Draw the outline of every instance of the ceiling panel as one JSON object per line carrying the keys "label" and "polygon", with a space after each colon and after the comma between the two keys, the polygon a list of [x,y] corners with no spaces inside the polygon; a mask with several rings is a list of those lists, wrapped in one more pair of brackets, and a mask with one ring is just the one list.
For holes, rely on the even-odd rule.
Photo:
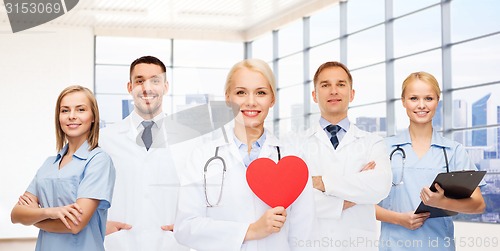
{"label": "ceiling panel", "polygon": [[[48,23],[57,26],[78,26],[93,27],[96,35],[114,35],[192,39],[237,40],[248,41],[264,33],[280,27],[292,21],[338,2],[338,0],[80,0],[76,7],[68,13]],[[4,6],[0,6],[0,23],[9,23]]]}

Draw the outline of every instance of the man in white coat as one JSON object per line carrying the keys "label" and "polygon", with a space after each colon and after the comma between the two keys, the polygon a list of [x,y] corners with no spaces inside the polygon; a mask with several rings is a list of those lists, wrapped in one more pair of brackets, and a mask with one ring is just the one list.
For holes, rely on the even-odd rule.
{"label": "man in white coat", "polygon": [[314,77],[314,90],[312,94],[314,100],[319,106],[321,113],[320,121],[306,132],[304,141],[300,141],[304,151],[304,158],[309,168],[313,181],[317,224],[311,240],[304,241],[303,245],[310,247],[314,250],[377,250],[378,230],[375,215],[375,205],[387,196],[391,187],[392,176],[385,144],[382,137],[361,130],[348,120],[347,114],[349,103],[353,100],[355,92],[352,87],[352,77],[347,67],[340,62],[327,62],[319,67]]}
{"label": "man in white coat", "polygon": [[176,213],[179,184],[177,158],[181,158],[186,148],[177,146],[172,147],[171,143],[180,134],[191,133],[189,128],[169,119],[162,111],[162,101],[169,87],[166,77],[166,66],[158,59],[151,56],[144,56],[134,61],[130,68],[130,81],[127,85],[128,92],[132,95],[134,103],[134,111],[124,119],[101,130],[99,145],[111,156],[116,168],[117,174],[112,207],[108,211],[107,235],[105,239],[105,246],[107,251],[142,251],[173,250],[180,251],[189,249],[177,243],[172,232]]}

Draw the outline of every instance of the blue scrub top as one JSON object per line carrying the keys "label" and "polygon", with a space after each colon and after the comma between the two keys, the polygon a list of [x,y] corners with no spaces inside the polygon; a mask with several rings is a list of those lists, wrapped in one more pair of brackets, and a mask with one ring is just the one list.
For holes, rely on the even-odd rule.
{"label": "blue scrub top", "polygon": [[103,242],[105,234],[107,217],[107,209],[110,207],[115,179],[115,170],[111,158],[98,147],[91,151],[88,150],[89,146],[85,141],[74,154],[72,160],[59,170],[59,164],[62,158],[68,149],[68,144],[55,156],[49,157],[38,171],[27,190],[36,196],[42,208],[65,206],[76,202],[77,198],[87,198],[100,200],[98,207],[92,216],[87,226],[77,234],[65,233],[53,233],[42,230],[39,231],[36,247],[36,251],[43,250],[70,250],[75,251],[96,250],[94,251],[104,250]]}
{"label": "blue scrub top", "polygon": [[[476,166],[472,162],[463,146],[456,142],[443,137],[433,129],[431,147],[420,160],[412,148],[411,139],[408,129],[400,134],[396,136],[386,138],[389,154],[399,145],[406,152],[406,158],[404,166],[404,175],[402,172],[402,155],[400,150],[394,153],[391,163],[393,175],[393,181],[396,185],[402,181],[403,183],[392,187],[389,196],[378,204],[382,207],[397,212],[405,212],[414,211],[420,203],[420,192],[423,187],[429,187],[435,178],[437,174],[447,171],[443,148],[445,148],[449,163],[449,171],[473,170],[477,170]],[[425,221],[422,227],[415,230],[411,230],[398,225],[382,222],[379,250],[455,250],[453,221],[451,217],[440,217],[438,218],[430,218]],[[485,181],[481,181],[480,186],[485,185]]]}

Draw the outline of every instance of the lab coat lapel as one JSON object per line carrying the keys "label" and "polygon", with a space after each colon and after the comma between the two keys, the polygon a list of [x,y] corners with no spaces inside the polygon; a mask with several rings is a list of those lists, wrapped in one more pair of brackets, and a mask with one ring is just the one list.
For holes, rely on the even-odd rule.
{"label": "lab coat lapel", "polygon": [[[272,134],[268,131],[266,129],[266,139],[263,146],[260,151],[259,158],[269,158],[276,162],[278,161],[277,150],[276,146],[281,147],[281,146],[278,139]],[[273,158],[273,154],[277,154],[275,158]]]}
{"label": "lab coat lapel", "polygon": [[351,123],[349,130],[346,133],[340,142],[337,148],[338,151],[346,147],[350,144],[356,141],[357,138],[361,137],[360,133],[362,132],[355,126],[355,125]]}
{"label": "lab coat lapel", "polygon": [[163,123],[160,129],[159,131],[158,129],[158,134],[153,138],[153,142],[151,147],[150,150],[152,149],[159,148],[165,148],[167,147],[168,131],[168,126],[165,121],[165,119],[161,121]]}
{"label": "lab coat lapel", "polygon": [[126,139],[127,137],[130,141],[134,142],[136,141],[137,131],[132,122],[131,116],[129,115],[123,120],[119,122],[118,121],[118,125],[117,132],[120,134],[126,135]]}
{"label": "lab coat lapel", "polygon": [[333,151],[333,147],[331,142],[326,133],[320,125],[319,122],[317,122],[314,128],[311,132],[318,141],[325,146],[331,148]]}
{"label": "lab coat lapel", "polygon": [[[225,126],[225,129],[227,133],[228,142],[226,142],[223,136],[219,137],[217,140],[215,145],[219,147],[221,149],[226,148],[229,153],[230,157],[234,159],[239,163],[244,166],[244,164],[238,149],[237,148],[234,142],[234,128],[231,126]],[[230,168],[232,167],[227,167]]]}

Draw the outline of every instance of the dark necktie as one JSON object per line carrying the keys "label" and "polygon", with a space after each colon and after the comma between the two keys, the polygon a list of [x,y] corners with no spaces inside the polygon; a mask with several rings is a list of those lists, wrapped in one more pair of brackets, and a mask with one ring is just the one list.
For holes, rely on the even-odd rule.
{"label": "dark necktie", "polygon": [[154,122],[152,121],[144,121],[140,123],[144,126],[144,130],[141,137],[147,150],[151,147],[152,143],[152,133],[151,129],[154,124]]}
{"label": "dark necktie", "polygon": [[326,128],[327,131],[330,132],[331,136],[330,140],[334,148],[335,150],[339,144],[339,140],[338,139],[337,134],[341,129],[342,128],[338,125],[328,125]]}

